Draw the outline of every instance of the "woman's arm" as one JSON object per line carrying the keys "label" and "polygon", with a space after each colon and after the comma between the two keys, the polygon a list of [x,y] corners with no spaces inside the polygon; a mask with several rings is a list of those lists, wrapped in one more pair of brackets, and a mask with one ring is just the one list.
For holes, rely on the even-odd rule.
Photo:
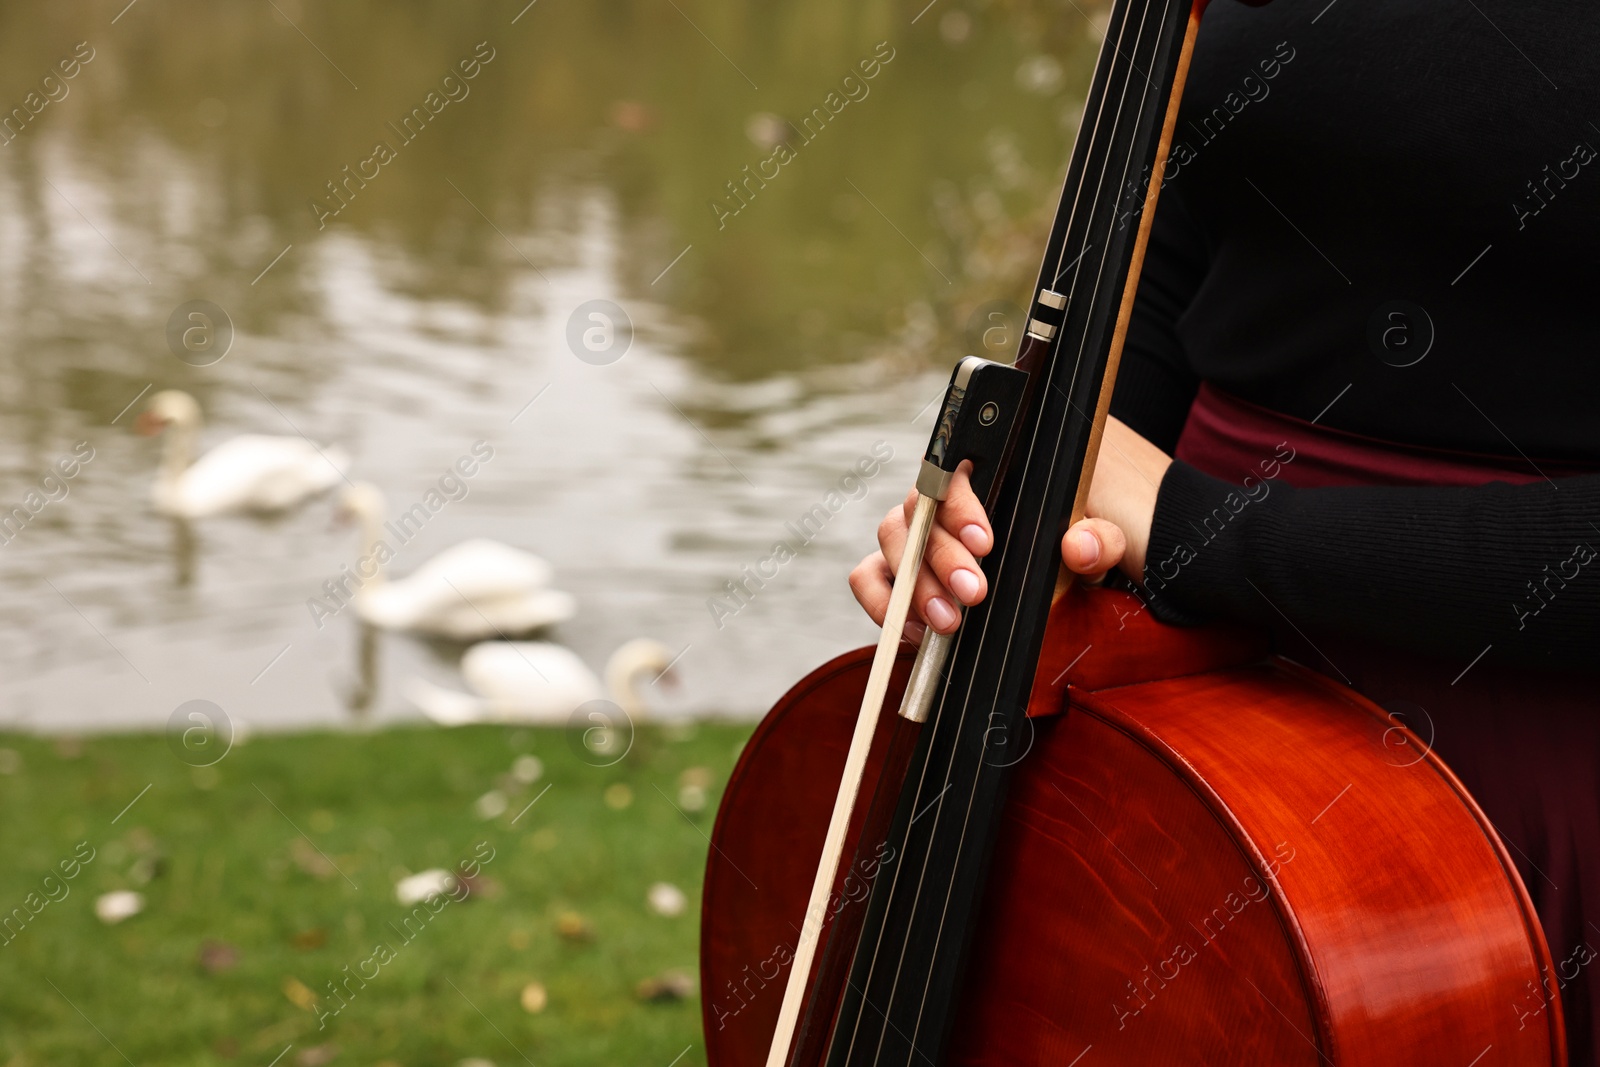
{"label": "woman's arm", "polygon": [[[1069,530],[1062,543],[1063,559],[1072,571],[1095,576],[1115,566],[1140,582],[1156,616],[1173,623],[1223,618],[1268,625],[1284,620],[1305,631],[1339,633],[1469,661],[1492,645],[1509,661],[1567,667],[1600,666],[1600,475],[1515,486],[1498,483],[1468,488],[1356,487],[1296,489],[1275,481],[1269,494],[1240,507],[1239,487],[1172,460],[1152,443],[1113,418],[1108,423],[1084,521]],[[947,633],[959,621],[949,601],[977,604],[988,592],[974,558],[985,555],[993,539],[981,505],[960,476],[940,513],[940,525],[914,600],[920,616]],[[880,621],[904,542],[907,510],[896,507],[880,527],[881,551],[866,558],[850,578],[857,598]]]}
{"label": "woman's arm", "polygon": [[[1600,476],[1514,486],[1495,484],[1472,488],[1293,488],[1275,481],[1270,494],[1235,513],[1225,499],[1238,488],[1170,458],[1199,384],[1177,337],[1177,324],[1206,273],[1207,241],[1175,190],[1167,190],[1155,225],[1088,505],[1088,517],[1068,531],[1060,548],[1068,569],[1093,577],[1117,566],[1142,585],[1158,618],[1177,623],[1219,618],[1269,624],[1284,618],[1307,631],[1341,632],[1471,660],[1490,644],[1516,661],[1579,666],[1600,663]],[[993,546],[989,522],[961,476],[939,516],[913,602],[917,615],[947,633],[959,622],[953,604],[976,604],[988,593],[977,561]],[[912,497],[879,526],[880,551],[866,557],[851,575],[852,589],[871,616],[880,622],[903,545]],[[1218,507],[1231,516],[1225,523],[1205,524]]]}
{"label": "woman's arm", "polygon": [[[1600,665],[1600,475],[1513,486],[1500,483],[1468,488],[1356,487],[1297,489],[1275,482],[1269,495],[1238,510],[1239,488],[1177,461],[1166,471],[1154,509],[1142,583],[1159,618],[1216,617],[1268,624],[1285,619],[1299,627],[1358,636],[1400,647],[1470,659],[1492,644],[1497,654],[1519,662],[1574,667]],[[1206,523],[1220,507],[1229,520]]]}
{"label": "woman's arm", "polygon": [[[1177,322],[1206,275],[1209,248],[1177,190],[1166,190],[1154,222],[1098,464],[1087,507],[1089,517],[1069,530],[1060,547],[1065,564],[1076,573],[1099,577],[1123,560],[1133,574],[1142,567],[1157,491],[1200,383],[1189,367],[1177,334]],[[977,562],[990,551],[994,539],[982,506],[970,490],[964,473],[958,473],[946,501],[940,505],[912,602],[913,616],[906,635],[919,641],[925,621],[941,632],[952,632],[960,620],[956,606],[977,604],[987,593],[987,582]],[[865,557],[850,575],[851,590],[873,620],[882,623],[915,501],[914,492],[886,515],[878,530],[880,550]]]}

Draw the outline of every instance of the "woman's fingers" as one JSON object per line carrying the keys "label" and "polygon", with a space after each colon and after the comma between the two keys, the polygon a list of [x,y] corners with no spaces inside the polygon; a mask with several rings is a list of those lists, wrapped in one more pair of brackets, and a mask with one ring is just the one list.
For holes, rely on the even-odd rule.
{"label": "woman's fingers", "polygon": [[[950,580],[970,595],[975,578],[980,596],[984,588],[982,576],[971,556],[960,543],[948,533],[936,526],[930,531],[929,544],[916,579],[911,601],[911,617],[930,624],[939,632],[952,632],[960,621],[956,605],[972,602],[951,592]],[[880,524],[879,539],[888,581],[892,584],[906,546],[908,531],[897,508]],[[874,618],[882,625],[882,615],[880,611]],[[938,571],[933,565],[937,556]]]}
{"label": "woman's fingers", "polygon": [[[877,624],[882,625],[892,587],[908,537],[908,517],[903,507],[891,508],[878,528],[879,552],[867,557],[851,574],[851,586],[858,600]],[[941,590],[925,564],[918,576],[919,582],[913,593],[912,608],[905,630],[906,637],[914,642],[920,641],[930,602],[940,596]],[[931,608],[933,616],[945,618],[936,605]],[[910,499],[914,505],[915,496],[913,492]]]}
{"label": "woman's fingers", "polygon": [[[953,631],[959,623],[959,608],[980,602],[987,593],[987,583],[973,554],[962,539],[936,522],[930,530],[923,563],[912,596],[912,609],[916,617],[945,633]],[[907,520],[903,507],[892,508],[879,525],[878,535],[884,580],[891,584],[898,569],[908,536]],[[864,593],[869,592],[887,606],[887,592],[881,587],[873,557],[868,557],[852,575],[852,587],[858,598],[881,625],[883,608],[873,614]],[[964,527],[977,525],[969,522]]]}
{"label": "woman's fingers", "polygon": [[880,523],[877,534],[881,552],[890,570],[891,576],[897,572],[904,545],[907,538],[909,521],[900,508],[892,508]]}
{"label": "woman's fingers", "polygon": [[[1073,525],[1062,538],[1061,558],[1072,572],[1098,579],[1121,564],[1136,581],[1141,579],[1159,485],[1172,460],[1161,449],[1116,419],[1108,417],[1087,503],[1089,517]],[[993,529],[970,483],[971,463],[963,463],[951,480],[947,497],[939,506],[912,597],[912,613],[945,634],[959,626],[961,608],[982,602],[988,592],[986,579],[977,561],[994,549]],[[876,622],[882,623],[917,500],[915,490],[887,514],[879,529],[880,552],[867,557],[851,574],[851,586],[858,600]],[[920,639],[920,625],[910,620],[906,634],[914,641]]]}
{"label": "woman's fingers", "polygon": [[979,603],[987,593],[987,583],[974,555],[964,542],[941,526],[936,525],[931,531],[924,558],[926,568],[933,572],[944,592],[951,594],[965,607]]}
{"label": "woman's fingers", "polygon": [[925,565],[918,574],[912,602],[918,616],[937,631],[943,633],[953,632],[959,623],[960,618],[955,599],[950,592]]}
{"label": "woman's fingers", "polygon": [[992,532],[982,504],[973,492],[970,480],[971,462],[963,462],[953,476],[945,500],[940,503],[925,552],[924,565],[912,600],[918,614],[939,632],[950,633],[960,624],[960,608],[980,603],[987,594],[987,581],[976,560],[989,553],[993,543]]}
{"label": "woman's fingers", "polygon": [[1087,518],[1073,525],[1063,537],[1061,549],[1063,561],[1072,572],[1098,578],[1119,564],[1127,550],[1127,540],[1121,528],[1110,521],[1098,518]]}
{"label": "woman's fingers", "polygon": [[852,592],[862,607],[874,622],[881,625],[883,621],[892,589],[892,573],[883,554],[877,551],[865,557],[849,574],[849,582]]}
{"label": "woman's fingers", "polygon": [[[893,571],[882,553],[878,552],[865,557],[850,574],[849,579],[852,591],[858,601],[874,622],[881,625],[885,616],[892,591]],[[925,630],[924,624],[916,618],[908,618],[903,635],[913,643],[919,643]]]}
{"label": "woman's fingers", "polygon": [[[913,621],[907,624],[907,635],[920,640],[920,619],[945,634],[959,626],[961,608],[981,602],[987,594],[987,581],[977,561],[993,547],[993,533],[981,502],[972,491],[970,480],[971,463],[963,463],[952,478],[947,497],[938,507],[912,597]],[[885,516],[878,529],[879,552],[865,558],[849,576],[853,593],[875,622],[882,623],[893,584],[907,540],[909,524],[918,500],[915,490]]]}
{"label": "woman's fingers", "polygon": [[[916,489],[912,487],[903,501],[900,509],[903,525],[908,526],[912,518],[919,495]],[[891,510],[891,519],[895,511]]]}
{"label": "woman's fingers", "polygon": [[973,557],[980,558],[988,554],[993,544],[992,531],[982,503],[973,492],[970,480],[971,462],[966,460],[958,468],[952,479],[946,499],[941,504],[937,513],[937,524],[958,539]]}

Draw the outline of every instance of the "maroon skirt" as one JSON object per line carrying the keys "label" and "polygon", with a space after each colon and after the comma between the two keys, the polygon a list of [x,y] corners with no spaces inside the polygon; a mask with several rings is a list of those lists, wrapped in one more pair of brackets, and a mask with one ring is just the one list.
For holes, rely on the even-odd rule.
{"label": "maroon skirt", "polygon": [[[1503,1009],[1527,1025],[1538,1025],[1551,997],[1561,996],[1572,1065],[1593,1064],[1599,1047],[1600,961],[1600,700],[1593,678],[1501,664],[1486,656],[1474,663],[1445,661],[1406,649],[1319,630],[1315,649],[1287,625],[1274,632],[1279,652],[1331,675],[1330,660],[1358,691],[1387,709],[1433,747],[1470,790],[1501,835],[1537,908],[1556,968],[1543,985]],[[1493,482],[1524,483],[1542,479],[1525,460],[1388,443],[1316,425],[1263,409],[1203,385],[1191,410],[1176,451],[1178,458],[1213,476],[1234,481],[1258,474],[1258,461],[1286,441],[1295,449],[1295,461],[1282,467],[1284,480],[1297,487],[1356,485],[1469,486]],[[1594,472],[1591,468],[1538,460],[1539,469],[1552,476]]]}

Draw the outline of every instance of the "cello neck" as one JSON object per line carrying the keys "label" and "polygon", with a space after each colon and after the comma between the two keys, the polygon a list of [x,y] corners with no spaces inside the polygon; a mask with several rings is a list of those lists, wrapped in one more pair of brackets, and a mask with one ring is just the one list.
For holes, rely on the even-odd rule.
{"label": "cello neck", "polygon": [[982,563],[992,592],[969,612],[956,639],[932,720],[920,733],[886,843],[896,858],[874,885],[824,1060],[829,1067],[901,1067],[938,1062],[958,1007],[961,976],[1011,767],[1025,756],[1031,735],[1025,714],[1055,583],[1061,533],[1082,512],[1126,330],[1185,75],[1204,0],[1116,0],[1033,297],[1029,326],[1016,362],[1031,375],[1010,451],[1002,463],[989,507],[996,545]]}
{"label": "cello neck", "polygon": [[1161,127],[1154,160],[1144,185],[1142,202],[1138,207],[1138,225],[1129,267],[1115,321],[1113,334],[1093,411],[1085,456],[1078,466],[1077,488],[1068,521],[1069,526],[1084,517],[1088,494],[1131,316],[1175,129],[1183,90],[1202,14],[1209,0],[1196,0],[1188,18]]}

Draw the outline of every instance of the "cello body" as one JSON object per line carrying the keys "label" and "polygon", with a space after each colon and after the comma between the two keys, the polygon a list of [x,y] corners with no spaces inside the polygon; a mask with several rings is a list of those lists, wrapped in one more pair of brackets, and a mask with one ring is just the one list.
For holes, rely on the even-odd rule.
{"label": "cello body", "polygon": [[[1551,979],[1551,959],[1526,890],[1493,827],[1449,770],[1417,738],[1360,695],[1299,665],[1268,655],[1262,636],[1225,628],[1182,630],[1158,624],[1130,594],[1073,586],[1053,604],[1027,721],[1031,736],[1012,774],[944,1063],[952,1064],[1103,1064],[1564,1065],[1561,1007]],[[704,1025],[709,1067],[764,1063],[872,650],[839,656],[797,684],[770,712],[747,744],[720,805],[705,879],[701,960]],[[836,886],[841,903],[856,901],[893,858],[863,850]],[[903,686],[911,657],[903,656],[894,686]]]}

